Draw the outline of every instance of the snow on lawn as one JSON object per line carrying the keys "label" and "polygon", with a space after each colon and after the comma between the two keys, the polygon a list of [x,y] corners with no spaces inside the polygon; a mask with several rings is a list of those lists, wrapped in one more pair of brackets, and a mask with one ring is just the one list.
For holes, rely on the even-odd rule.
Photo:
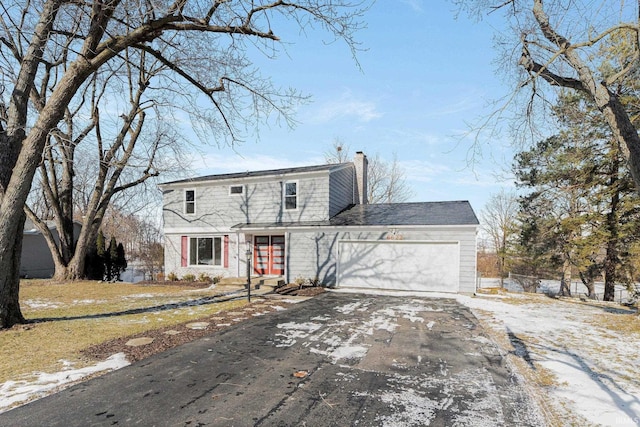
{"label": "snow on lawn", "polygon": [[539,365],[552,373],[556,378],[546,402],[558,406],[555,410],[569,417],[576,416],[584,418],[585,424],[612,426],[635,426],[640,424],[640,334],[621,334],[600,324],[607,313],[621,316],[618,322],[627,321],[638,322],[640,330],[640,317],[629,314],[619,306],[594,302],[581,303],[573,300],[556,300],[540,295],[510,294],[510,298],[494,298],[458,296],[457,300],[472,310],[485,326],[507,335],[514,350],[505,349],[524,359],[533,370]]}
{"label": "snow on lawn", "polygon": [[65,370],[55,373],[38,373],[36,379],[32,381],[8,381],[0,386],[0,412],[6,411],[16,404],[46,396],[56,389],[74,382],[84,379],[91,374],[118,369],[128,365],[124,353],[118,353],[95,365],[78,369],[72,369],[71,364],[67,362],[63,362],[65,366]]}

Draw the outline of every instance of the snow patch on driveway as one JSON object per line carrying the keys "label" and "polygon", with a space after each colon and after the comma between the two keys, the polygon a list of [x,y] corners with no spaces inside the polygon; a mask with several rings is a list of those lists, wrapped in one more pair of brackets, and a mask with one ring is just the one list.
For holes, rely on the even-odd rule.
{"label": "snow patch on driveway", "polygon": [[275,334],[279,341],[276,345],[276,347],[289,347],[295,344],[298,339],[306,338],[313,332],[321,328],[323,326],[318,323],[313,323],[311,322],[301,323],[290,322],[286,323],[278,324],[276,328],[284,330],[284,332]]}
{"label": "snow patch on driveway", "polygon": [[[377,415],[376,420],[381,426],[391,426],[415,427],[429,425],[434,421],[436,414],[446,411],[450,412],[451,425],[458,425],[462,426],[471,425],[479,427],[501,425],[505,423],[500,400],[491,375],[485,368],[466,370],[448,378],[422,375],[414,376],[396,374],[387,380],[389,388],[385,390],[361,392],[355,392],[354,397],[365,397],[383,402],[392,409],[391,414]],[[440,396],[436,399],[428,397],[435,395]],[[460,396],[470,396],[462,400]]]}

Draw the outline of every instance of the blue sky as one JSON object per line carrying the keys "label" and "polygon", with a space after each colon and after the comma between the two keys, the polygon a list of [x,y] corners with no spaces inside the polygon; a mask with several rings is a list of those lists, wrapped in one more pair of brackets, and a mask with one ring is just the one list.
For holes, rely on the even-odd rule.
{"label": "blue sky", "polygon": [[292,130],[274,124],[260,128],[259,139],[247,141],[233,148],[201,146],[202,154],[194,159],[194,173],[200,175],[266,169],[323,163],[325,153],[337,137],[353,151],[363,151],[370,156],[378,154],[384,159],[391,159],[394,152],[406,174],[406,179],[414,194],[412,201],[469,200],[478,215],[491,194],[512,183],[499,178],[511,163],[512,151],[507,139],[478,140],[482,152],[470,165],[469,151],[473,149],[473,138],[464,136],[470,126],[492,111],[489,102],[505,95],[509,89],[495,72],[494,62],[497,53],[492,49],[494,29],[490,21],[472,22],[462,13],[456,20],[454,6],[446,1],[394,0],[379,0],[365,16],[367,27],[356,36],[366,50],[358,54],[359,70],[346,45],[340,42],[327,45],[314,33],[306,37],[293,33],[285,55],[264,65],[264,72],[272,75],[277,85],[291,86],[312,97],[311,102],[299,108],[295,116],[299,124]]}

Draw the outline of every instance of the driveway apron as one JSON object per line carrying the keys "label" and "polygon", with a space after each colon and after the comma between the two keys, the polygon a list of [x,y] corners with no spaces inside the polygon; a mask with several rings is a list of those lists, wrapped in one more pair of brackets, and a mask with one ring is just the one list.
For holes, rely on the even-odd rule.
{"label": "driveway apron", "polygon": [[326,293],[285,310],[252,319],[202,339],[156,355],[125,368],[85,382],[0,415],[0,426],[303,426],[452,426],[456,425],[491,426],[539,426],[543,423],[517,377],[511,373],[496,346],[486,338],[472,313],[452,299]]}

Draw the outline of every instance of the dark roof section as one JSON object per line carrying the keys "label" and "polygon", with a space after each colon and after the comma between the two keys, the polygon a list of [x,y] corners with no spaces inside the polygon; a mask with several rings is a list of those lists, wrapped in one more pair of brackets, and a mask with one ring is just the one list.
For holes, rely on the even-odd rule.
{"label": "dark roof section", "polygon": [[159,185],[203,182],[221,180],[245,178],[266,176],[291,174],[313,172],[322,171],[341,168],[351,163],[339,163],[337,164],[327,164],[319,165],[288,168],[257,171],[250,171],[237,173],[233,173],[210,175],[191,178],[163,183]]}
{"label": "dark roof section", "polygon": [[469,202],[465,201],[447,201],[443,202],[426,202],[355,205],[341,212],[327,221],[292,222],[281,223],[237,224],[232,228],[272,228],[346,226],[445,226],[468,225],[478,225],[479,222]]}
{"label": "dark roof section", "polygon": [[426,202],[356,205],[351,208],[340,213],[330,220],[331,225],[358,225],[362,226],[371,225],[408,225],[478,225],[479,222],[471,206],[468,201],[446,201],[444,202]]}

